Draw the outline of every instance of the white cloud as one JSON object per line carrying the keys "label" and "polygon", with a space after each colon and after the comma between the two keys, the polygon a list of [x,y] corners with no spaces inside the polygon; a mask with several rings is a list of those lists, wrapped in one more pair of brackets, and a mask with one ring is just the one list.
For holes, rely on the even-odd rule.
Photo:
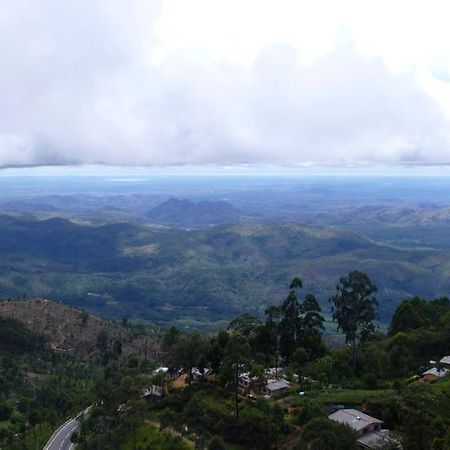
{"label": "white cloud", "polygon": [[229,2],[209,0],[118,1],[108,0],[59,1],[1,0],[0,5],[0,51],[2,66],[0,73],[0,166],[55,164],[166,165],[177,164],[259,164],[300,165],[442,164],[450,162],[449,133],[450,92],[447,80],[450,60],[445,39],[446,30],[440,2],[426,8],[402,1],[394,6],[389,2],[333,1],[304,2],[296,0]]}

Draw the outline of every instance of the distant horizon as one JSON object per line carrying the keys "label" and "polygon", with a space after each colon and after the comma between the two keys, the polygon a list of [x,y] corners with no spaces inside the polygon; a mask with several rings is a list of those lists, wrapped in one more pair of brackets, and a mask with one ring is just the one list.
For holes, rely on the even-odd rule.
{"label": "distant horizon", "polygon": [[362,178],[366,176],[377,177],[450,177],[450,165],[408,166],[342,167],[326,166],[294,167],[259,165],[191,165],[153,166],[149,167],[143,166],[84,165],[58,165],[55,166],[13,167],[7,168],[0,168],[0,177],[17,177],[76,176],[99,177],[107,178],[112,177],[118,177],[118,181],[128,181],[144,179],[148,177],[189,177],[193,176],[210,177],[278,177],[303,178],[314,177],[343,177]]}

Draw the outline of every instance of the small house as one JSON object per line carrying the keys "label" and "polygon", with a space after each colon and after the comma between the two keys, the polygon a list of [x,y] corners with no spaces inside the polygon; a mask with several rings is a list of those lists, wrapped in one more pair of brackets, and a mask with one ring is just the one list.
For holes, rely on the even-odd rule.
{"label": "small house", "polygon": [[284,379],[271,379],[267,381],[267,383],[262,390],[262,393],[270,397],[275,397],[282,394],[286,392],[290,389],[290,382]]}
{"label": "small house", "polygon": [[421,381],[426,382],[432,382],[436,381],[441,378],[445,377],[446,375],[449,371],[449,369],[445,368],[440,368],[434,367],[422,373]]}
{"label": "small house", "polygon": [[163,391],[162,387],[161,386],[153,385],[149,388],[146,388],[143,392],[143,398],[148,398],[152,396],[159,397],[159,398],[162,397]]}
{"label": "small house", "polygon": [[191,372],[193,380],[198,381],[202,379],[204,379],[202,378],[210,373],[210,369],[207,368],[199,369],[197,367],[193,367]]}
{"label": "small house", "polygon": [[354,409],[339,409],[328,416],[329,419],[340,423],[350,427],[356,432],[357,440],[357,444],[360,449],[374,449],[386,445],[391,445],[395,448],[400,449],[401,447],[399,443],[390,436],[390,431],[386,429],[382,429],[382,421]]}
{"label": "small house", "polygon": [[239,386],[243,387],[244,388],[249,388],[252,381],[252,378],[247,371],[239,376],[238,381]]}
{"label": "small house", "polygon": [[152,372],[152,375],[167,374],[170,368],[161,366],[157,368]]}

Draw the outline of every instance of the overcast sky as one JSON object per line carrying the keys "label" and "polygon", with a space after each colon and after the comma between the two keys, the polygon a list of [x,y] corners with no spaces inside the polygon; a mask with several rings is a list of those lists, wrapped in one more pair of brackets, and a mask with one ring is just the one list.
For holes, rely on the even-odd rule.
{"label": "overcast sky", "polygon": [[450,28],[447,23],[450,11],[446,1],[244,0],[0,0],[0,166],[22,166],[92,164],[145,166],[196,165],[328,166],[347,167],[442,165],[450,164]]}

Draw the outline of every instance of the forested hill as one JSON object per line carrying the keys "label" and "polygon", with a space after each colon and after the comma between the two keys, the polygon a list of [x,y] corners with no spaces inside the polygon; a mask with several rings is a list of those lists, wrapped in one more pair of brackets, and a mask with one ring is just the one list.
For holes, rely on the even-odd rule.
{"label": "forested hill", "polygon": [[152,328],[145,329],[145,333],[137,328],[127,328],[127,321],[115,322],[104,320],[86,311],[70,307],[44,299],[32,299],[34,300],[13,301],[9,300],[0,302],[0,318],[10,319],[18,322],[37,336],[43,336],[49,348],[57,352],[71,354],[76,360],[80,360],[99,355],[100,351],[98,344],[99,336],[104,335],[111,343],[120,342],[120,354],[116,355],[119,360],[127,359],[131,354],[154,356],[159,355],[159,347],[155,340],[155,333],[158,333],[158,329]]}
{"label": "forested hill", "polygon": [[151,327],[130,326],[126,323],[114,323],[100,319],[84,311],[40,299],[25,301],[0,301],[0,449],[11,450],[29,450],[42,449],[54,431],[70,416],[75,416],[97,399],[92,387],[104,377],[104,367],[112,368],[125,364],[133,365],[141,360],[150,363],[158,360],[160,346],[158,342],[159,330]]}
{"label": "forested hill", "polygon": [[423,248],[405,249],[372,240],[353,232],[331,228],[307,227],[291,223],[221,225],[199,230],[181,230],[117,223],[95,226],[61,219],[39,220],[32,218],[1,216],[0,223],[3,232],[0,244],[0,297],[39,296],[57,300],[111,317],[121,318],[125,316],[163,323],[174,320],[183,325],[201,325],[199,321],[227,319],[246,311],[260,315],[266,306],[280,299],[292,273],[301,273],[309,290],[316,294],[324,307],[339,277],[357,268],[369,274],[379,288],[380,314],[382,320],[387,320],[400,300],[415,294],[431,298],[450,292],[450,280],[447,276],[450,258],[449,251]]}
{"label": "forested hill", "polygon": [[194,202],[189,200],[173,199],[169,199],[149,211],[145,216],[152,222],[180,227],[203,227],[209,225],[214,225],[228,223],[238,223],[242,222],[255,221],[256,217],[245,213],[245,212],[225,201],[206,201]]}

